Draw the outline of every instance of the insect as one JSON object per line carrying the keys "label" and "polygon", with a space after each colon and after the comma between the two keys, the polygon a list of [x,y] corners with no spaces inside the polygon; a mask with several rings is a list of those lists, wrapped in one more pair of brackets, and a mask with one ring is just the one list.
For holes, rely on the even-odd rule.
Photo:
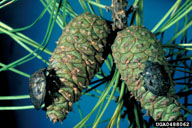
{"label": "insect", "polygon": [[53,100],[53,93],[58,91],[59,87],[61,84],[60,80],[59,79],[56,74],[55,70],[53,69],[42,68],[33,73],[29,79],[29,92],[31,101],[34,106],[36,110],[39,110],[44,102],[45,102],[45,108],[44,106],[43,110],[46,110],[46,107],[51,104],[52,104]]}
{"label": "insect", "polygon": [[29,79],[29,92],[31,101],[35,108],[35,109],[39,110],[44,101],[46,93],[46,73],[47,69],[45,68],[41,68],[43,69],[40,69],[33,73]]}
{"label": "insect", "polygon": [[168,74],[165,69],[163,65],[160,65],[160,64],[156,62],[146,61],[146,65],[143,72],[139,74],[143,76],[144,84],[145,89],[150,91],[154,94],[159,96],[166,95],[168,92],[171,84],[170,81]]}

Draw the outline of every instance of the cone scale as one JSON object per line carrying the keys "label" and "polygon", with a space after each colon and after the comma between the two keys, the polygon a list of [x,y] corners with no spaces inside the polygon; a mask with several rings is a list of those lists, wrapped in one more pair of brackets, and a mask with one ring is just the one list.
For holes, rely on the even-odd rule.
{"label": "cone scale", "polygon": [[171,96],[175,93],[174,86],[169,70],[168,65],[168,61],[164,56],[164,52],[161,43],[156,39],[155,35],[145,28],[143,27],[131,26],[119,32],[118,33],[113,45],[112,46],[112,53],[117,67],[120,72],[122,81],[124,80],[128,88],[128,89],[138,102],[140,101],[142,108],[146,109],[149,115],[152,116],[155,121],[183,121],[183,116],[180,110],[181,109],[177,104],[178,102]]}
{"label": "cone scale", "polygon": [[47,108],[47,115],[54,123],[58,121],[63,121],[66,117],[68,113],[72,110],[72,106],[74,102],[79,100],[82,91],[87,88],[90,81],[94,76],[105,59],[103,57],[107,42],[106,40],[108,35],[110,31],[105,20],[95,15],[88,13],[84,13],[74,18],[66,27],[65,27],[61,36],[58,41],[55,49],[50,60],[49,70],[54,69],[56,75],[59,79],[60,83],[61,84],[52,86],[59,86],[52,93],[53,101]]}

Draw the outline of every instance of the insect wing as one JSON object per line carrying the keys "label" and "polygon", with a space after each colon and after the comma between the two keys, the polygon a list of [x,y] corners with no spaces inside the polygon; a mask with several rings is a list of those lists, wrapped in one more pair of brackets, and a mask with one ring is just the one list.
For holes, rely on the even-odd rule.
{"label": "insect wing", "polygon": [[171,84],[170,83],[169,77],[163,66],[156,62],[147,61],[146,64],[146,66],[143,73],[141,74],[143,74],[144,84],[145,82],[144,87],[156,95],[166,95],[169,90]]}
{"label": "insect wing", "polygon": [[46,92],[46,80],[45,69],[41,69],[33,73],[29,79],[29,92],[31,101],[35,108],[35,109],[39,110],[44,101]]}

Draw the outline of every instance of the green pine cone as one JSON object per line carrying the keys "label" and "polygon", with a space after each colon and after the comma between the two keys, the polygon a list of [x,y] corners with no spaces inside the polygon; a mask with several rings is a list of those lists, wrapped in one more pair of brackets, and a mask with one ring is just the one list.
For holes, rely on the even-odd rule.
{"label": "green pine cone", "polygon": [[152,116],[154,120],[159,121],[170,121],[183,120],[183,116],[180,110],[180,107],[176,105],[178,103],[173,97],[169,97],[175,93],[174,85],[169,72],[168,63],[167,59],[164,56],[164,52],[161,43],[157,41],[155,35],[145,28],[143,27],[131,26],[119,32],[118,33],[113,45],[112,46],[112,52],[116,65],[119,70],[121,75],[121,79],[124,80],[131,94],[135,97],[137,101],[140,101],[142,108],[146,109],[148,113]]}
{"label": "green pine cone", "polygon": [[57,43],[57,47],[54,51],[50,60],[50,64],[49,69],[54,69],[61,82],[58,91],[52,92],[52,96],[54,97],[53,103],[47,107],[47,115],[55,124],[55,122],[64,120],[69,111],[71,111],[73,103],[79,99],[82,91],[87,88],[88,84],[100,67],[104,60],[103,56],[104,54],[104,50],[107,44],[107,38],[110,31],[105,20],[95,15],[88,13],[83,13],[72,20],[64,29],[62,34]]}

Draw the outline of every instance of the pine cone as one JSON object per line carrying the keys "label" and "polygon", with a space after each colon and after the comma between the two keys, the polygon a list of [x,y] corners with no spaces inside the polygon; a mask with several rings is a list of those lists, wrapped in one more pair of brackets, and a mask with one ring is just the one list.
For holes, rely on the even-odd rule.
{"label": "pine cone", "polygon": [[[54,69],[56,75],[59,79],[60,83],[59,84],[58,80],[52,81],[54,84],[51,90],[50,94],[53,98],[53,102],[47,108],[47,115],[54,123],[58,121],[63,121],[68,113],[68,112],[72,110],[72,106],[75,101],[79,100],[82,91],[87,88],[88,84],[100,67],[104,60],[103,56],[104,54],[104,49],[106,48],[107,42],[106,40],[110,31],[105,20],[95,15],[88,13],[84,13],[74,18],[64,29],[62,34],[57,43],[57,47],[54,51],[50,60],[50,64],[48,69],[50,70]],[[54,78],[53,74],[51,77]]]}
{"label": "pine cone", "polygon": [[112,47],[112,52],[116,65],[119,70],[121,75],[121,79],[124,80],[128,88],[131,93],[136,99],[136,100],[141,102],[142,108],[146,109],[148,113],[152,116],[154,120],[159,121],[170,121],[183,120],[183,116],[180,111],[180,107],[176,105],[178,103],[171,95],[175,94],[174,86],[169,70],[168,65],[168,61],[164,56],[164,52],[161,43],[157,41],[155,35],[145,28],[143,27],[131,26],[119,32],[118,32],[117,36]]}

